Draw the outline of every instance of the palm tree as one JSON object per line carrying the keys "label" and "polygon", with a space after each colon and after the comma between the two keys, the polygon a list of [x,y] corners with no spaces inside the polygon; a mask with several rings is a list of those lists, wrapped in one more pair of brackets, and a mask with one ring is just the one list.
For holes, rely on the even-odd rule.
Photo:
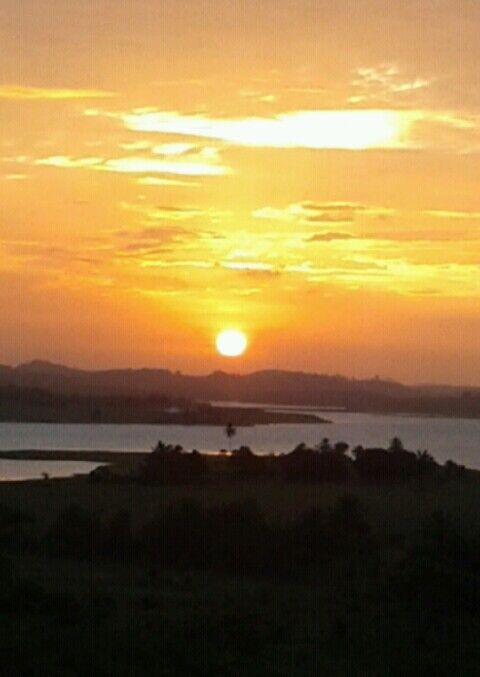
{"label": "palm tree", "polygon": [[421,470],[425,470],[433,468],[436,464],[434,457],[426,450],[421,451],[419,449],[416,454],[417,458],[417,462]]}
{"label": "palm tree", "polygon": [[231,439],[235,436],[236,432],[236,427],[230,422],[226,425],[225,429],[225,433],[228,439],[229,443],[229,451],[231,451]]}

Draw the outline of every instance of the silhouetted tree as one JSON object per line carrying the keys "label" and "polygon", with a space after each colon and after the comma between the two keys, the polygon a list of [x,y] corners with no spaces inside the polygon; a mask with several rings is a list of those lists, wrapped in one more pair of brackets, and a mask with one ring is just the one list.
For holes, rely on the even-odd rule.
{"label": "silhouetted tree", "polygon": [[266,474],[267,468],[267,461],[266,457],[256,456],[248,446],[242,446],[238,449],[234,449],[231,453],[231,458],[229,459],[229,463],[233,469],[234,475],[239,478],[244,479],[259,477]]}
{"label": "silhouetted tree", "polygon": [[399,437],[393,437],[390,443],[389,450],[389,451],[394,453],[396,452],[400,452],[404,450],[404,446],[403,443]]}
{"label": "silhouetted tree", "polygon": [[229,449],[231,452],[231,440],[236,434],[236,429],[232,422],[229,422],[226,426],[224,431],[229,443]]}
{"label": "silhouetted tree", "polygon": [[321,443],[320,444],[316,446],[316,449],[322,453],[328,453],[332,451],[332,447],[328,438],[323,438]]}
{"label": "silhouetted tree", "polygon": [[437,465],[432,455],[426,450],[420,451],[420,449],[417,453],[417,468],[419,480],[422,487],[426,480],[434,475],[437,467]]}
{"label": "silhouetted tree", "polygon": [[173,446],[159,442],[154,450],[148,456],[144,462],[139,474],[140,479],[145,483],[173,484],[195,482],[201,479],[206,474],[206,463],[204,457],[197,452],[186,453],[180,445]]}
{"label": "silhouetted tree", "polygon": [[[345,482],[348,476],[348,469],[350,461],[344,454],[335,454],[330,444],[327,439],[322,452],[318,449],[310,449],[303,445],[298,445],[291,453],[284,456],[280,459],[281,467],[285,478],[290,481],[313,482]],[[328,452],[326,450],[328,442]]]}

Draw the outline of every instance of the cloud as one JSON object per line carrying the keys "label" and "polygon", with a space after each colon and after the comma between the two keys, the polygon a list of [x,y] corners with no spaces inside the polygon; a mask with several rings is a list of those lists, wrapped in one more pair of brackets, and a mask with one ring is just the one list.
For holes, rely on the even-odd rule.
{"label": "cloud", "polygon": [[183,221],[201,218],[212,222],[220,221],[229,216],[229,213],[213,208],[182,207],[167,205],[152,205],[144,202],[136,203],[121,202],[120,205],[125,211],[134,213],[141,217],[145,223],[156,223],[159,221]]}
{"label": "cloud", "polygon": [[354,109],[350,108],[298,110],[256,117],[211,117],[205,114],[186,114],[176,111],[163,111],[151,108],[136,109],[125,112],[107,112],[96,109],[86,109],[85,114],[91,116],[102,116],[119,120],[128,129],[135,132],[175,135],[215,140],[234,145],[269,148],[327,150],[419,150],[428,149],[457,152],[474,152],[480,148],[480,117],[476,115],[463,115],[451,110],[435,110],[395,108],[383,104],[375,108]]}
{"label": "cloud", "polygon": [[177,142],[179,143],[168,143],[156,145],[152,149],[154,153],[161,155],[168,156],[180,156],[190,154],[198,148],[198,146],[194,144]]}
{"label": "cloud", "polygon": [[142,262],[141,267],[146,268],[154,267],[163,268],[185,268],[208,269],[213,269],[216,265],[210,261],[198,260],[178,260],[172,261],[156,260],[154,261],[146,261]]}
{"label": "cloud", "polygon": [[102,250],[82,245],[76,247],[60,246],[49,243],[32,240],[5,240],[0,240],[0,245],[6,254],[24,263],[44,265],[46,262],[50,266],[65,268],[72,264],[78,263],[91,265],[100,263],[100,258],[103,254]]}
{"label": "cloud", "polygon": [[266,207],[255,210],[251,213],[254,218],[291,222],[301,222],[306,224],[333,223],[350,223],[354,221],[356,216],[361,215],[379,218],[385,218],[393,214],[394,210],[389,208],[366,205],[350,202],[332,202],[318,203],[310,201],[305,201],[300,203],[293,203],[284,208]]}
{"label": "cloud", "polygon": [[0,85],[0,99],[5,99],[19,101],[50,100],[66,100],[87,99],[110,98],[117,95],[113,92],[91,89],[50,88],[44,88],[15,85]]}
{"label": "cloud", "polygon": [[57,155],[35,160],[34,164],[40,166],[48,166],[60,168],[87,168],[102,171],[131,174],[170,174],[197,177],[210,177],[229,175],[232,170],[224,165],[193,160],[177,161],[170,161],[149,157],[128,157],[107,159],[96,157],[76,157]]}
{"label": "cloud", "polygon": [[190,219],[205,213],[201,210],[191,208],[162,205],[156,206],[143,204],[133,204],[122,201],[121,206],[124,210],[136,213],[140,215],[148,221],[154,222],[160,220],[165,220],[176,221]]}
{"label": "cloud", "polygon": [[130,157],[124,158],[109,159],[94,168],[105,171],[122,173],[163,174],[175,174],[187,176],[224,176],[232,173],[232,171],[228,166],[194,162],[157,160],[159,159],[144,157]]}
{"label": "cloud", "polygon": [[167,224],[142,228],[137,230],[129,229],[123,229],[113,233],[116,240],[112,248],[115,258],[120,260],[129,261],[144,268],[144,264],[166,259],[172,261],[182,255],[182,251],[191,250],[191,244],[201,239],[204,234],[186,229],[180,226],[171,225]]}
{"label": "cloud", "polygon": [[143,186],[152,186],[187,187],[198,187],[202,184],[192,181],[188,181],[175,179],[170,179],[147,176],[137,179],[137,184]]}
{"label": "cloud", "polygon": [[157,226],[145,228],[139,231],[123,230],[117,231],[116,235],[121,238],[132,238],[136,241],[147,242],[162,242],[183,241],[196,238],[198,234],[180,227],[172,226]]}
{"label": "cloud", "polygon": [[41,158],[34,161],[34,164],[38,166],[47,166],[59,168],[81,168],[96,167],[103,162],[102,158],[96,157],[85,157],[73,158],[70,156],[57,155],[59,156],[50,156],[45,158]]}
{"label": "cloud", "polygon": [[274,265],[260,262],[250,261],[223,261],[221,264],[222,267],[226,269],[240,271],[244,271],[256,273],[271,274],[274,270]]}
{"label": "cloud", "polygon": [[27,179],[28,178],[28,174],[18,173],[11,173],[3,176],[4,180],[13,181],[22,181]]}
{"label": "cloud", "polygon": [[308,242],[329,242],[341,240],[349,240],[355,237],[351,233],[339,232],[330,231],[323,233],[316,233],[306,240]]}
{"label": "cloud", "polygon": [[383,64],[376,67],[361,67],[356,69],[352,85],[357,93],[349,97],[349,103],[363,103],[367,101],[378,100],[388,101],[392,96],[405,95],[409,95],[426,89],[431,85],[432,80],[416,76],[408,78],[400,72],[400,69],[394,64]]}
{"label": "cloud", "polygon": [[177,134],[217,140],[234,144],[259,147],[329,149],[357,149],[375,147],[388,147],[399,130],[401,114],[395,111],[367,110],[360,111],[344,110],[337,111],[321,110],[301,111],[282,113],[269,117],[233,118],[210,118],[203,115],[182,115],[182,113],[140,109],[131,112],[110,115],[119,118],[128,129],[140,132],[151,132],[169,134]]}
{"label": "cloud", "polygon": [[424,210],[422,213],[426,215],[438,218],[445,219],[477,220],[480,219],[480,212],[462,211],[435,210]]}

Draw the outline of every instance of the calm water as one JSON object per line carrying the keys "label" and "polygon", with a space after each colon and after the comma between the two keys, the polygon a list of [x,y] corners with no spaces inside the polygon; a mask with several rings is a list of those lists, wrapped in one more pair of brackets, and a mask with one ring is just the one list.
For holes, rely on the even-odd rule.
{"label": "calm water", "polygon": [[[298,443],[316,444],[325,436],[334,441],[343,440],[352,445],[385,446],[393,436],[399,436],[407,447],[413,450],[428,449],[440,463],[450,458],[469,467],[480,469],[480,420],[425,418],[406,416],[386,416],[328,411],[322,415],[332,420],[332,424],[286,424],[239,428],[233,442],[237,446],[247,444],[257,453],[288,452]],[[193,426],[65,424],[30,424],[0,423],[0,450],[29,449],[150,451],[159,439],[168,442],[181,444],[186,449],[196,448],[201,451],[216,451],[228,445],[222,427],[206,426]],[[88,471],[97,465],[78,462],[58,462],[0,461],[0,478],[14,478],[39,477],[43,471],[58,476]]]}
{"label": "calm water", "polygon": [[51,477],[68,477],[77,474],[85,474],[102,464],[79,461],[66,462],[58,461],[34,461],[0,460],[0,481],[12,481],[32,479],[39,479],[43,477],[43,473],[47,473]]}

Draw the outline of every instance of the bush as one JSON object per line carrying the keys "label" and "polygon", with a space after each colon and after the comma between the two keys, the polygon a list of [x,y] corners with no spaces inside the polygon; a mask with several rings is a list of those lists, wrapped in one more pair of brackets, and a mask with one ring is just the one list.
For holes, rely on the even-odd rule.
{"label": "bush", "polygon": [[287,481],[302,482],[325,482],[342,483],[347,480],[349,472],[349,466],[351,462],[343,453],[337,453],[333,451],[320,451],[307,448],[305,445],[299,445],[296,449],[281,458],[283,476]]}
{"label": "bush", "polygon": [[238,449],[233,450],[228,462],[232,469],[234,476],[239,479],[253,479],[266,476],[268,468],[267,465],[267,458],[255,455],[248,446],[243,446]]}
{"label": "bush", "polygon": [[201,480],[206,473],[206,463],[204,458],[197,452],[188,453],[178,446],[174,447],[160,443],[154,451],[149,455],[142,468],[140,474],[140,480],[146,483],[171,484],[190,483],[195,483]]}

